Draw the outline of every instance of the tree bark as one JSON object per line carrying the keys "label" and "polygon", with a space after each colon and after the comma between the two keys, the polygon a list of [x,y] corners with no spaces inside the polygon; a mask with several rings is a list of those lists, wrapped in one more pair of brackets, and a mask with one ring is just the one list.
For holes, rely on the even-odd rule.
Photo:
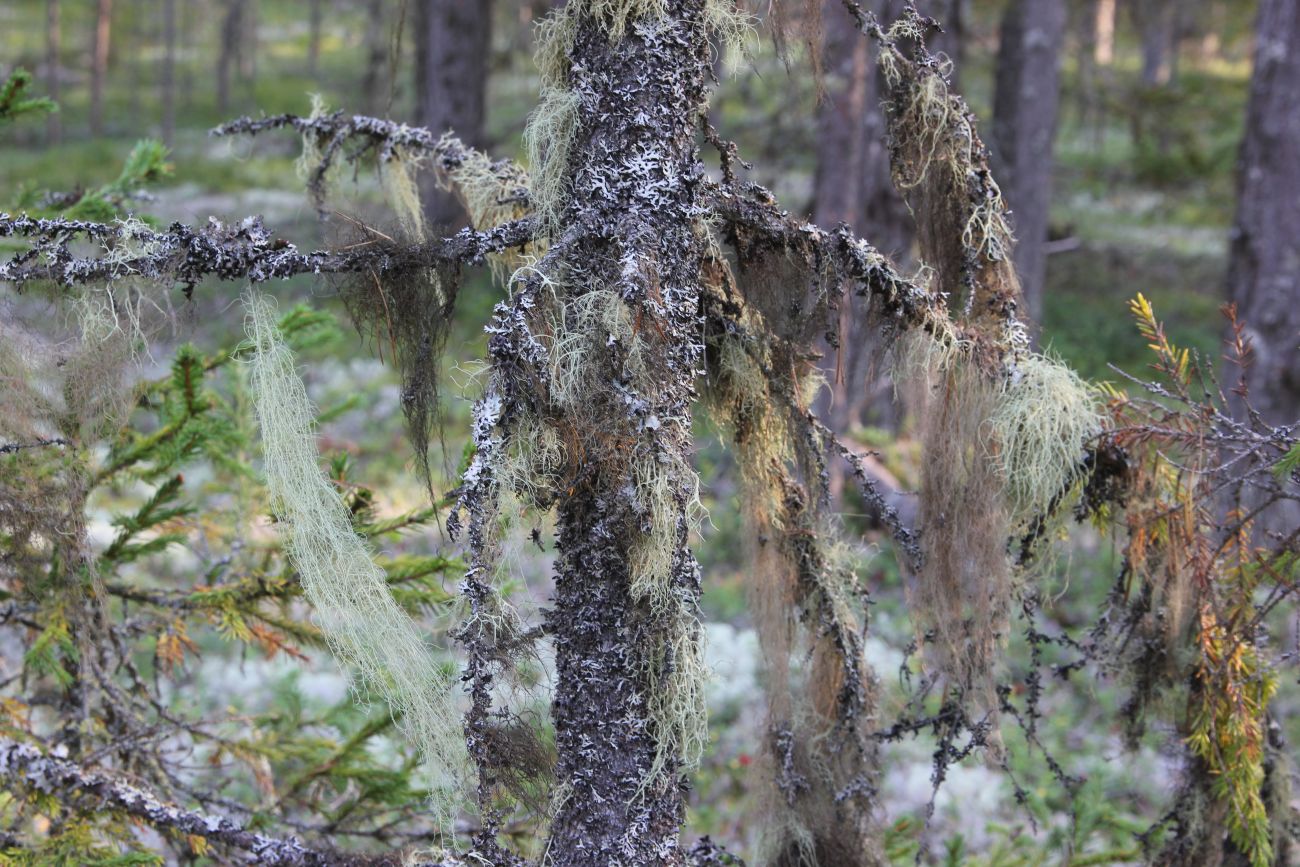
{"label": "tree bark", "polygon": [[[46,31],[45,86],[50,98],[57,104],[61,99],[60,72],[61,36],[60,5],[59,0],[46,0]],[[48,113],[46,121],[47,142],[53,146],[62,143],[62,115],[58,110]]]}
{"label": "tree bark", "polygon": [[1017,240],[1014,259],[1030,321],[1041,322],[1043,285],[1046,271],[1045,243],[1048,233],[1054,143],[1058,110],[1060,63],[1067,17],[1065,0],[1012,0],[1002,19],[996,78],[992,147],[995,171],[1004,197],[1012,212]]}
{"label": "tree bark", "polygon": [[[415,91],[417,103],[417,122],[437,134],[452,129],[469,147],[484,147],[485,102],[491,39],[492,0],[428,0],[417,6],[415,56]],[[454,198],[427,179],[423,191],[427,217],[434,226],[450,226],[464,221],[462,209]]]}
{"label": "tree bark", "polygon": [[162,8],[163,28],[163,51],[160,84],[162,127],[162,142],[169,147],[174,146],[176,87],[175,64],[177,33],[176,18],[176,0],[163,0]]}
{"label": "tree bark", "polygon": [[92,44],[90,111],[90,131],[95,137],[103,134],[104,89],[107,77],[111,34],[112,0],[98,0],[96,8],[96,18]]}
{"label": "tree bark", "polygon": [[[1244,374],[1251,407],[1272,424],[1288,424],[1300,419],[1300,10],[1292,0],[1261,0],[1257,21],[1255,60],[1244,135],[1238,163],[1238,206],[1230,249],[1228,292],[1253,344],[1253,362]],[[1277,519],[1294,527],[1300,520],[1300,510],[1289,508]],[[1229,386],[1238,376],[1236,370],[1225,373]],[[1234,396],[1237,411],[1245,413],[1241,400]]]}
{"label": "tree bark", "polygon": [[[550,858],[556,865],[683,864],[677,838],[683,817],[684,780],[675,754],[655,762],[663,737],[648,713],[674,662],[656,650],[675,628],[699,628],[669,622],[631,591],[633,545],[644,536],[644,515],[632,462],[645,460],[664,468],[689,467],[694,382],[701,362],[699,288],[703,246],[695,229],[704,174],[695,142],[699,112],[706,99],[710,57],[701,0],[669,0],[662,18],[632,26],[614,42],[601,20],[582,14],[570,54],[569,89],[579,97],[577,132],[565,172],[572,197],[563,205],[562,224],[583,229],[582,239],[567,260],[581,265],[587,286],[614,288],[649,334],[643,373],[624,385],[625,400],[602,391],[592,399],[609,400],[607,436],[625,444],[603,465],[577,467],[578,480],[558,508],[559,548],[554,604],[545,621],[555,643],[558,682],[552,711],[556,730],[558,784],[566,794],[551,827]],[[666,468],[676,516],[676,543],[670,571],[671,592],[687,609],[698,607],[699,567],[686,544],[689,480]]]}

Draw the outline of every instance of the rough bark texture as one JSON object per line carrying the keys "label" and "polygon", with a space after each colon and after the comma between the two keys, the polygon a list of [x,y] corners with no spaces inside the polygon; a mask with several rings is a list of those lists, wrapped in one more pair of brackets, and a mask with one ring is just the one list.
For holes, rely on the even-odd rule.
{"label": "rough bark texture", "polygon": [[992,146],[993,164],[1004,196],[1012,212],[1017,242],[1013,255],[1031,322],[1041,322],[1043,286],[1046,268],[1045,244],[1048,232],[1054,145],[1058,110],[1060,65],[1067,15],[1065,0],[1012,0],[1002,20],[996,80]]}
{"label": "rough bark texture", "polygon": [[[452,130],[470,147],[483,148],[486,85],[488,78],[493,0],[428,0],[416,6],[415,83],[418,123],[436,134]],[[429,182],[422,189],[427,217],[435,225],[445,226],[465,223],[462,208],[451,195]]]}
{"label": "rough bark texture", "polygon": [[97,136],[103,133],[103,95],[107,76],[111,31],[112,0],[98,0],[96,8],[96,20],[92,43],[90,114],[90,128],[92,135]]}
{"label": "rough bark texture", "polygon": [[[642,383],[628,384],[625,407],[612,407],[610,436],[628,442],[626,455],[670,467],[688,465],[693,384],[700,364],[699,277],[703,246],[694,226],[701,211],[700,187],[703,176],[695,142],[698,112],[705,99],[710,57],[701,0],[673,0],[661,19],[643,18],[615,43],[601,21],[583,16],[570,56],[569,86],[579,99],[577,136],[566,172],[572,194],[562,214],[564,224],[581,226],[585,236],[568,260],[589,270],[591,285],[615,288],[647,330],[657,331],[646,367],[658,380],[650,390]],[[656,767],[659,733],[648,719],[656,660],[648,656],[667,627],[647,603],[633,598],[629,565],[632,545],[644,532],[629,460],[580,467],[576,485],[559,506],[559,550],[554,606],[545,622],[556,643],[558,682],[553,708],[558,755],[557,778],[566,794],[553,823],[550,853],[559,865],[681,864],[678,835],[683,816],[683,782],[676,755]],[[671,571],[672,592],[695,606],[699,592],[699,568],[686,543],[686,478],[671,479],[677,509],[677,543]]]}
{"label": "rough bark texture", "polygon": [[[1262,0],[1259,9],[1254,73],[1238,170],[1239,203],[1231,245],[1228,281],[1231,300],[1235,302],[1253,345],[1253,365],[1246,371],[1250,406],[1272,424],[1288,424],[1300,418],[1300,8],[1291,0]],[[1300,521],[1300,514],[1291,509],[1292,525]]]}

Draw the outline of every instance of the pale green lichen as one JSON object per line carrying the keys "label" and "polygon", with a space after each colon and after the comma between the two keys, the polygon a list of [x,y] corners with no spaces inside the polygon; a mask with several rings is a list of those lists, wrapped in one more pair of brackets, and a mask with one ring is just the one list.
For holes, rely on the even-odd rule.
{"label": "pale green lichen", "polygon": [[393,598],[383,569],[375,563],[367,543],[353,529],[346,504],[319,466],[312,407],[291,353],[277,329],[272,302],[255,293],[247,299],[249,339],[254,350],[250,366],[250,383],[262,436],[266,483],[290,559],[299,575],[316,620],[338,660],[349,670],[359,700],[371,693],[384,697],[401,731],[418,750],[434,776],[430,804],[444,834],[449,834],[467,759],[452,679],[424,642],[421,629]]}
{"label": "pale green lichen", "polygon": [[1036,353],[1018,361],[1011,375],[1005,380],[989,423],[990,456],[1000,468],[1012,525],[1023,531],[1036,518],[1043,517],[1081,476],[1085,442],[1102,431],[1099,394],[1063,362]]}
{"label": "pale green lichen", "polygon": [[415,177],[422,161],[418,156],[407,153],[400,149],[394,149],[392,156],[380,162],[378,168],[381,184],[386,200],[396,215],[405,240],[411,243],[421,243],[428,235],[422,203]]}

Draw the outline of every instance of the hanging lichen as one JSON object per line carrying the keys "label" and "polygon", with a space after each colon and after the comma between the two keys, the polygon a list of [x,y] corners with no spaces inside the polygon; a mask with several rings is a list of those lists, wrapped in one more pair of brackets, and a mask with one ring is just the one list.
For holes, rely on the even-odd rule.
{"label": "hanging lichen", "polygon": [[266,482],[274,510],[286,531],[286,545],[315,617],[336,656],[352,678],[359,701],[372,694],[382,696],[401,729],[433,772],[431,807],[442,832],[449,835],[464,773],[465,750],[451,678],[431,653],[414,622],[392,597],[384,570],[376,565],[365,541],[353,530],[346,505],[320,468],[311,406],[292,354],[277,331],[272,303],[255,293],[248,298],[248,335],[254,350],[250,366],[250,381],[262,436]]}

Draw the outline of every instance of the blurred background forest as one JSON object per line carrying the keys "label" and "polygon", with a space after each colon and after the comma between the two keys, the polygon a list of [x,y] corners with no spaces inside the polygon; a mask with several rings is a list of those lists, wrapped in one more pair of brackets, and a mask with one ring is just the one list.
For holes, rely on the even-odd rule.
{"label": "blurred background forest", "polygon": [[[448,31],[416,0],[12,0],[0,4],[0,79],[19,66],[35,74],[34,91],[58,101],[57,114],[0,129],[0,211],[38,210],[113,180],[138,139],[156,138],[168,146],[171,170],[116,206],[164,224],[260,214],[279,235],[306,249],[343,234],[354,220],[383,229],[395,222],[374,179],[365,173],[341,185],[346,203],[320,220],[295,170],[300,145],[291,138],[211,139],[208,130],[238,114],[308,113],[315,93],[330,107],[455,131],[496,157],[521,158],[520,136],[539,89],[532,60],[533,26],[551,5],[545,0],[458,3],[459,29]],[[1022,236],[1033,236],[1026,279],[1040,327],[1037,343],[1094,381],[1118,379],[1112,365],[1142,374],[1150,357],[1125,305],[1138,292],[1150,299],[1173,341],[1215,360],[1220,355],[1237,164],[1250,82],[1255,4],[1246,0],[1061,0],[1055,38],[1022,40],[1024,57],[1004,49],[1016,26],[1002,0],[934,0],[921,8],[941,19],[959,87],[980,120]],[[1176,783],[1178,755],[1159,731],[1127,755],[1118,709],[1127,697],[1122,683],[1078,680],[1047,695],[1041,738],[1069,774],[1087,782],[1071,797],[1025,743],[1008,738],[1012,768],[1029,799],[1020,806],[1004,773],[976,763],[951,768],[923,842],[919,831],[931,795],[932,741],[920,736],[886,749],[883,802],[890,805],[894,853],[906,864],[919,846],[938,864],[1128,863],[1137,859],[1135,837],[1158,818]],[[741,73],[721,76],[711,120],[785,206],[828,226],[840,220],[902,262],[912,261],[907,211],[890,193],[868,43],[854,32],[839,0],[826,0],[816,42],[775,46],[767,34],[751,38],[747,55],[721,59]],[[745,826],[744,782],[755,758],[762,719],[757,643],[743,603],[741,522],[732,503],[737,483],[726,451],[701,420],[700,468],[710,519],[698,551],[705,573],[712,743],[690,801],[689,832],[751,846],[757,830]],[[346,685],[327,654],[308,645],[247,644],[214,616],[210,630],[188,634],[175,656],[176,701],[250,720],[264,732],[211,761],[232,768],[232,794],[300,783],[304,757],[277,750],[273,731],[311,726],[328,743],[344,743],[366,722],[347,710]],[[308,390],[322,409],[322,448],[363,487],[378,521],[418,509],[426,502],[400,418],[400,385],[382,344],[343,325],[304,345]],[[902,706],[911,635],[896,568],[848,492],[841,509],[875,602],[867,650],[883,682],[886,710]],[[436,447],[435,491],[449,489],[465,444],[485,321],[500,292],[484,275],[466,284],[446,351],[442,445]],[[908,423],[865,354],[848,378],[868,400],[832,387],[824,409],[853,443],[880,451],[876,471],[913,490],[918,471]],[[210,354],[237,343],[243,330],[237,288],[214,282],[177,301],[177,328],[158,334],[144,378],[163,376],[181,342]],[[1106,540],[1086,528],[1075,533],[1047,597],[1071,583],[1070,601],[1044,609],[1063,628],[1089,622],[1113,583],[1118,556]],[[207,566],[220,546],[215,515],[230,507],[231,490],[187,469],[194,507],[182,534],[140,580],[165,590],[171,577]],[[519,539],[515,570],[520,606],[546,604],[549,555]],[[284,310],[302,300],[347,320],[330,282],[295,279],[274,288]],[[389,557],[455,557],[454,548],[436,528],[384,541]],[[430,95],[429,57],[453,50],[463,65],[451,107]],[[92,503],[91,538],[104,547],[116,537],[111,517],[139,492],[109,490]],[[1300,741],[1294,677],[1286,676],[1274,705],[1292,744]],[[0,315],[39,316],[41,300],[7,298]],[[459,578],[452,560],[424,574],[452,593]],[[431,216],[454,227],[461,217],[430,188]],[[1017,74],[1038,88],[1018,103],[1012,98]],[[1030,649],[1018,638],[1009,647],[1013,672]],[[1279,643],[1295,646],[1295,623],[1283,623]],[[17,664],[7,651],[0,679],[16,674]],[[859,163],[854,179],[828,166]],[[447,612],[429,605],[431,625]]]}

